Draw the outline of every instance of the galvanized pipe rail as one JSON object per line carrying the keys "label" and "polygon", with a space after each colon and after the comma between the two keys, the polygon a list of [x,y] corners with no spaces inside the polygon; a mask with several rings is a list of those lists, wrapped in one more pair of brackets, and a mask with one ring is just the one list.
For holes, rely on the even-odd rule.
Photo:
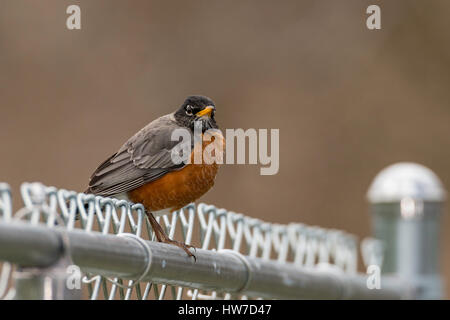
{"label": "galvanized pipe rail", "polygon": [[96,232],[87,233],[75,230],[68,231],[62,228],[48,228],[19,221],[15,222],[0,222],[0,260],[12,262],[22,267],[45,268],[54,264],[67,252],[75,263],[84,271],[111,277],[119,277],[125,279],[133,279],[140,278],[144,281],[149,281],[193,288],[243,294],[254,297],[262,297],[284,299],[392,299],[413,298],[412,292],[406,283],[396,278],[383,277],[381,281],[381,289],[368,289],[366,285],[367,276],[363,274],[351,275],[333,270],[310,269],[290,264],[282,264],[272,261],[242,256],[238,252],[226,251],[220,252],[200,249],[196,250],[197,261],[189,257],[181,250],[175,246],[123,236],[107,235]]}

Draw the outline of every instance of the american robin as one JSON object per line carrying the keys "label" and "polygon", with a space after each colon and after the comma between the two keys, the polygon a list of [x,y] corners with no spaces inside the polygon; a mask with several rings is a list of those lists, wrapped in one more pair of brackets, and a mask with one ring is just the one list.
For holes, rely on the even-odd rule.
{"label": "american robin", "polygon": [[[172,151],[180,141],[172,141],[172,134],[175,129],[187,129],[193,138],[194,130],[194,125],[200,123],[203,135],[210,129],[219,129],[215,119],[215,103],[210,99],[203,96],[189,96],[177,111],[163,116],[151,122],[134,135],[115,153],[107,159],[95,170],[90,179],[88,188],[85,193],[130,200],[135,203],[141,203],[145,206],[147,216],[158,241],[173,244],[182,248],[190,256],[194,256],[189,250],[192,246],[170,239],[154,217],[177,210],[198,199],[212,187],[219,167],[219,163],[193,163],[194,152],[192,151],[190,163],[181,162],[177,164],[173,161]],[[192,139],[191,150],[194,150],[194,139]],[[203,148],[211,142],[202,142]],[[225,139],[220,135],[223,146]]]}

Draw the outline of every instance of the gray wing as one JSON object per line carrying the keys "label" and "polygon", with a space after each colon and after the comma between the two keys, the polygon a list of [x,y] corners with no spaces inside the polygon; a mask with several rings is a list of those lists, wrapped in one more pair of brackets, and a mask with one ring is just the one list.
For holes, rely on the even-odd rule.
{"label": "gray wing", "polygon": [[171,171],[178,170],[186,166],[183,162],[177,165],[172,160],[172,150],[180,141],[171,141],[171,137],[173,130],[180,127],[172,120],[171,115],[167,115],[152,122],[141,130],[121,147],[118,152],[110,157],[105,161],[95,170],[90,179],[89,186],[85,193],[91,193],[103,196],[109,196],[130,191],[159,178]]}

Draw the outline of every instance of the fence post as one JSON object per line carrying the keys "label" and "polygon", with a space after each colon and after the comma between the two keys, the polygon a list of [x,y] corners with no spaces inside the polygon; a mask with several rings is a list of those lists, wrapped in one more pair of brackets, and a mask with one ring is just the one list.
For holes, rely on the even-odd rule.
{"label": "fence post", "polygon": [[438,177],[429,169],[421,165],[412,163],[397,163],[382,170],[375,178],[370,187],[367,195],[371,205],[372,225],[374,237],[382,241],[384,248],[384,260],[382,266],[382,273],[394,273],[408,281],[417,289],[415,297],[419,299],[438,299],[443,297],[443,286],[440,271],[439,257],[440,251],[440,224],[446,193]]}

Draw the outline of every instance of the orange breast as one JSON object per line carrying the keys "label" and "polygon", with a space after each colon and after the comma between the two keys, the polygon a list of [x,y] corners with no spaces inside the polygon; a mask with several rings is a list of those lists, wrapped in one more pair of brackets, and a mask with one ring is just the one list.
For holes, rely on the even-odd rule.
{"label": "orange breast", "polygon": [[[190,203],[195,201],[208,191],[214,184],[215,177],[218,171],[219,165],[215,163],[211,164],[206,164],[189,164],[180,170],[168,173],[158,179],[140,187],[128,193],[130,200],[136,203],[142,203],[148,211],[157,211],[165,209],[177,210],[185,206]],[[203,142],[203,148],[211,142]],[[191,163],[193,163],[193,154],[191,154]],[[222,136],[223,146],[225,141]]]}

